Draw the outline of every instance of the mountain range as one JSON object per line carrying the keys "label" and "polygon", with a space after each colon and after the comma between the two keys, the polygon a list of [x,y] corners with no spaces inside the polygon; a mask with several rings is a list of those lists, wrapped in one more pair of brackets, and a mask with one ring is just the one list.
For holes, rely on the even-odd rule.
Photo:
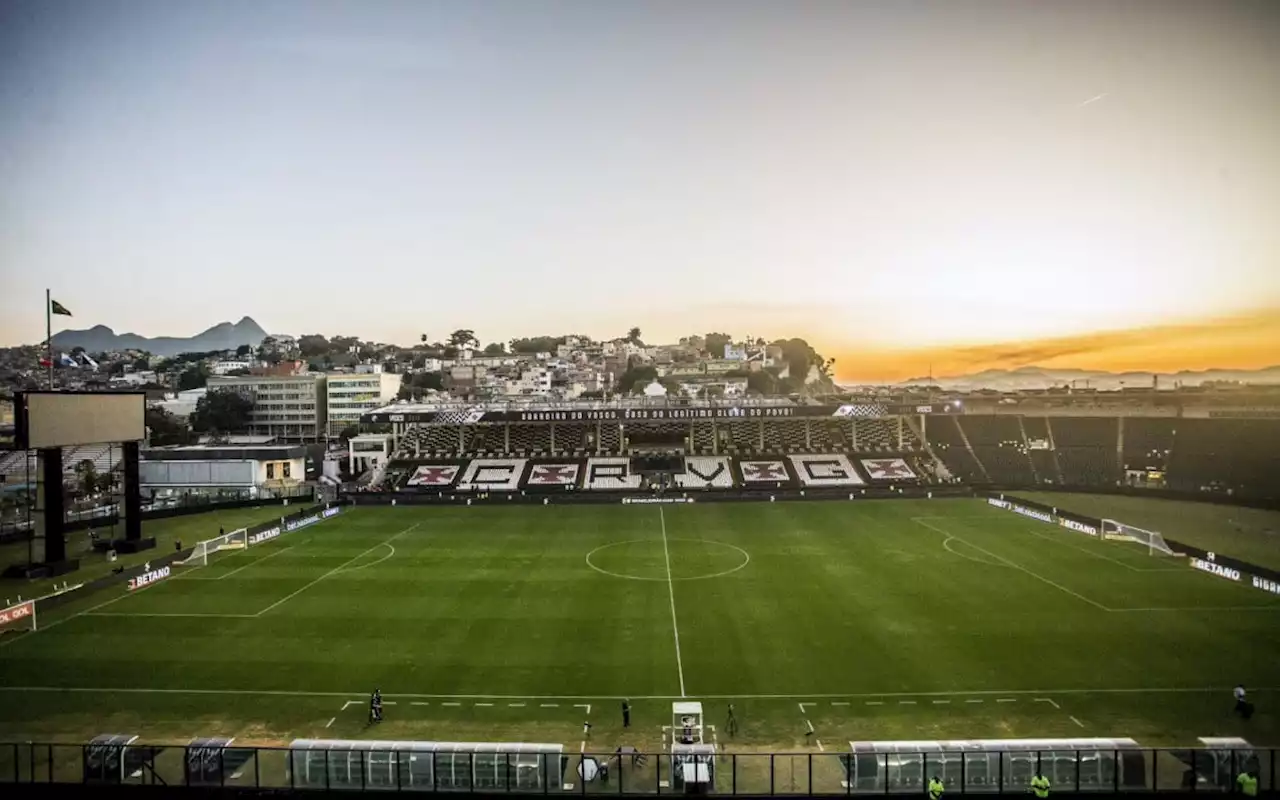
{"label": "mountain range", "polygon": [[1172,388],[1176,385],[1196,386],[1208,381],[1234,381],[1259,384],[1280,384],[1280,365],[1254,370],[1211,369],[1200,371],[1181,371],[1172,373],[1130,372],[1114,373],[1096,370],[1074,369],[1057,369],[1029,366],[1012,370],[992,369],[973,374],[947,377],[920,377],[901,382],[898,386],[932,384],[947,390],[965,390],[988,389],[1002,391],[1035,390],[1073,384],[1077,388],[1089,388],[1104,391],[1135,387],[1151,387],[1157,377],[1160,388]]}
{"label": "mountain range", "polygon": [[65,330],[53,335],[52,339],[54,350],[67,351],[79,346],[89,353],[134,349],[161,356],[175,356],[183,353],[234,350],[244,344],[257,346],[268,335],[259,324],[248,316],[236,323],[222,322],[192,337],[160,337],[150,338],[131,333],[116,334],[111,328],[101,325],[82,330]]}

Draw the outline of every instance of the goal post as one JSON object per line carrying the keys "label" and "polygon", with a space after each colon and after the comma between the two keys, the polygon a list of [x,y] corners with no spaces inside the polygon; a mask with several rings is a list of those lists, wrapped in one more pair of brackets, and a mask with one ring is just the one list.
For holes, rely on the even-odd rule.
{"label": "goal post", "polygon": [[32,599],[12,605],[6,608],[0,609],[0,635],[21,631],[37,631],[36,602]]}
{"label": "goal post", "polygon": [[212,539],[202,541],[196,544],[189,556],[180,563],[184,565],[204,566],[208,564],[210,557],[222,551],[242,551],[248,547],[247,528],[242,528]]}
{"label": "goal post", "polygon": [[1102,535],[1104,539],[1115,541],[1124,541],[1135,542],[1146,546],[1150,555],[1160,554],[1165,555],[1179,555],[1171,549],[1160,533],[1143,529],[1110,519],[1102,519]]}

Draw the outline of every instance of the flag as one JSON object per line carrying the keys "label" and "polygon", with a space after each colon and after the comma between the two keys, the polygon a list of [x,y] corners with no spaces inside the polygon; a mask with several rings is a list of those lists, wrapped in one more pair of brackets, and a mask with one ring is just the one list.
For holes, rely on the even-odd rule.
{"label": "flag", "polygon": [[46,358],[42,358],[38,361],[40,366],[46,368],[52,366],[52,362]]}
{"label": "flag", "polygon": [[56,300],[50,300],[50,313],[54,315],[59,315],[72,316],[72,313],[65,307]]}
{"label": "flag", "polygon": [[65,367],[78,368],[80,365],[76,360],[66,353],[62,353],[58,364]]}

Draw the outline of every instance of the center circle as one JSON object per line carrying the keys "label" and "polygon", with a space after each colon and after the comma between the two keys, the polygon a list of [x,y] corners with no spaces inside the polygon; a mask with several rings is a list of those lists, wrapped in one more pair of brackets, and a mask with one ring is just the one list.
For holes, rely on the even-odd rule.
{"label": "center circle", "polygon": [[750,562],[750,555],[740,547],[712,540],[669,538],[665,540],[639,539],[608,543],[592,550],[586,556],[586,563],[591,569],[611,577],[633,580],[659,582],[700,580],[726,576],[745,568]]}

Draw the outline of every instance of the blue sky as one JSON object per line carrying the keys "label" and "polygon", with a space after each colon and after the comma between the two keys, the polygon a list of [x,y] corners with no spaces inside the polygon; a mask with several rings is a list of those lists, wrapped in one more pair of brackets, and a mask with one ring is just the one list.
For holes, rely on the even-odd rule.
{"label": "blue sky", "polygon": [[404,342],[468,326],[487,341],[540,333],[619,334],[636,324],[653,340],[710,330],[807,337],[833,352],[1017,341],[1188,321],[1280,306],[1280,6],[1272,2],[677,2],[189,2],[21,0],[0,4],[0,344],[40,341],[44,288],[77,314],[59,324],[179,336],[249,314],[275,333],[327,332]]}

